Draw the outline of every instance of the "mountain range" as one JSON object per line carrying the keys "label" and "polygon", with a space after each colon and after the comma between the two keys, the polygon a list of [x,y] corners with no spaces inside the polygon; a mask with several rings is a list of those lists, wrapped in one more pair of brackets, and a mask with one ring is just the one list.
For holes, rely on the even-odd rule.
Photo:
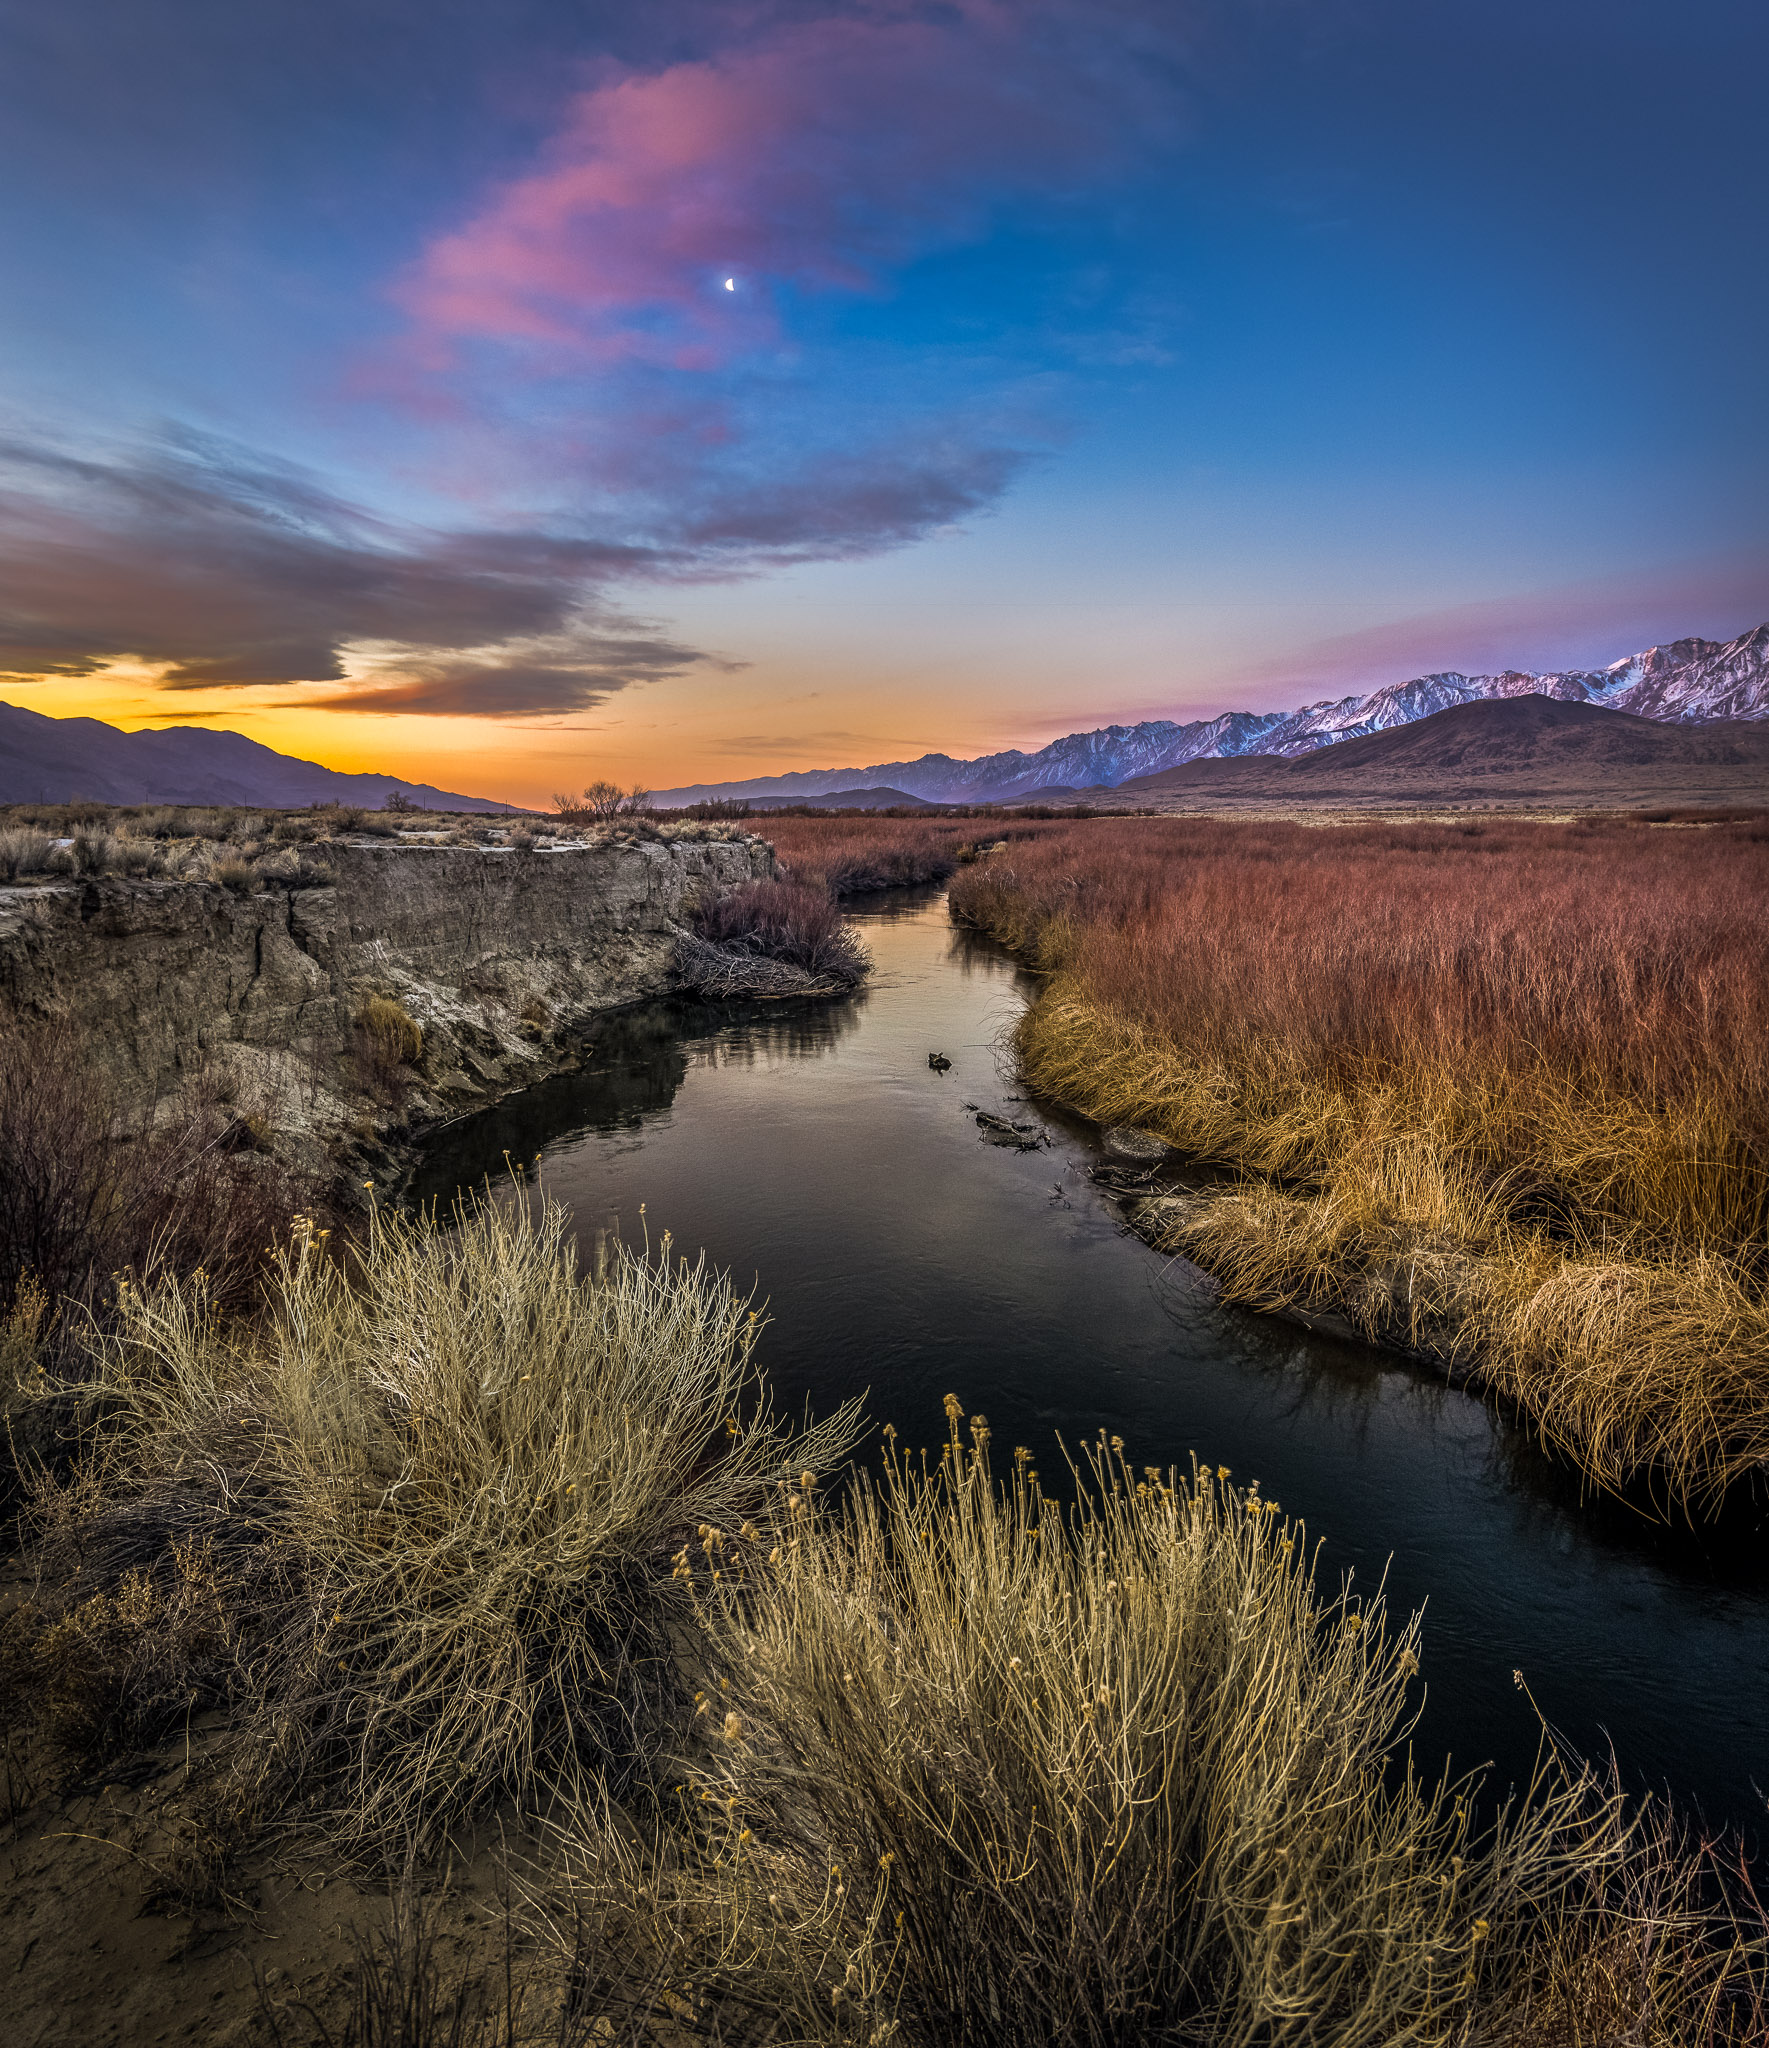
{"label": "mountain range", "polygon": [[835,793],[882,787],[933,803],[995,802],[1111,789],[1197,761],[1298,757],[1408,725],[1457,706],[1497,699],[1543,697],[1671,724],[1769,719],[1769,623],[1725,643],[1693,638],[1666,643],[1599,669],[1538,673],[1513,670],[1494,675],[1432,674],[1289,712],[1233,712],[1187,723],[1158,720],[1071,734],[1035,752],[1010,750],[967,761],[940,754],[852,769],[807,771],[655,792],[652,801],[667,808],[709,799],[755,798],[802,802]]}
{"label": "mountain range", "polygon": [[1301,754],[1202,758],[1104,790],[1076,792],[1072,802],[1112,801],[1165,811],[1439,806],[1613,808],[1760,803],[1769,797],[1769,719],[1659,720],[1531,692],[1515,699],[1480,699],[1447,708],[1410,724]]}
{"label": "mountain range", "polygon": [[[1615,732],[1599,739],[1603,725],[1476,722],[1481,746],[1544,745],[1572,781],[1625,768],[1636,779],[1674,770],[1706,785],[1759,778],[1754,737],[1724,737],[1720,729],[1769,720],[1769,623],[1723,643],[1694,638],[1674,641],[1592,671],[1433,674],[1288,712],[1235,712],[1186,723],[1156,720],[1071,734],[1035,752],[1010,750],[967,761],[940,754],[862,768],[799,772],[656,792],[652,801],[667,808],[712,798],[748,798],[763,806],[844,797],[844,808],[882,808],[907,802],[962,803],[1093,797],[1131,785],[1138,800],[1186,801],[1209,793],[1255,800],[1334,784],[1337,769],[1369,768],[1387,788],[1408,780],[1440,789],[1443,777],[1403,753],[1366,759],[1361,743],[1461,707],[1518,699],[1549,700],[1620,715]],[[324,801],[378,807],[396,790],[417,808],[498,812],[511,806],[381,774],[347,774],[283,754],[237,733],[184,726],[129,733],[91,718],[58,719],[0,703],[0,802],[226,803],[280,808]],[[1644,726],[1712,729],[1712,746],[1655,751]],[[1477,768],[1471,758],[1444,768],[1454,778],[1474,777],[1488,794],[1522,769],[1494,765]],[[1315,760],[1326,776],[1284,777],[1285,765]],[[1431,747],[1452,736],[1437,728]]]}
{"label": "mountain range", "polygon": [[87,801],[97,803],[233,804],[272,808],[331,802],[378,809],[397,790],[416,808],[498,813],[511,807],[498,801],[453,794],[391,775],[343,773],[281,753],[237,733],[184,726],[128,733],[92,718],[59,719],[0,702],[0,803]]}

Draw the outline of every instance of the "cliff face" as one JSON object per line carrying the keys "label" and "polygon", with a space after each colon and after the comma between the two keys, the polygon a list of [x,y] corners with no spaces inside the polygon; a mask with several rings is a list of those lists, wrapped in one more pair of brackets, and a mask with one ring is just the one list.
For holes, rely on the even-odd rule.
{"label": "cliff face", "polygon": [[[260,1120],[281,1151],[311,1163],[348,1133],[360,1141],[389,1126],[420,1127],[514,1091],[570,1062],[570,1028],[590,1015],[673,987],[675,930],[693,896],[773,874],[773,851],[758,839],[612,843],[530,853],[441,846],[327,845],[325,886],[272,883],[240,895],[214,883],[96,879],[0,889],[0,1026],[36,1019],[89,1042],[123,1101],[137,1111],[204,1088]],[[414,1060],[388,1059],[359,1020],[371,996],[396,1000],[423,1031],[423,1052]]]}

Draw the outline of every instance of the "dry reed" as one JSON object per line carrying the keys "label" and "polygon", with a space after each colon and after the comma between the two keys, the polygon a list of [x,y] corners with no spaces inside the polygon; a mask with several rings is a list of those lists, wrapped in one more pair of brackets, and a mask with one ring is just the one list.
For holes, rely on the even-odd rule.
{"label": "dry reed", "polygon": [[757,816],[750,827],[772,841],[782,866],[792,879],[822,883],[836,897],[944,880],[975,858],[979,844],[1034,836],[1047,827],[1006,817],[929,818],[859,814],[816,817]]}
{"label": "dry reed", "polygon": [[1020,1026],[1019,1052],[1034,1083],[1106,1122],[1146,1125],[1188,1152],[1227,1162],[1258,1181],[1190,1214],[1171,1241],[1199,1252],[1244,1300],[1338,1306],[1369,1331],[1468,1355],[1605,1485],[1656,1472],[1682,1494],[1710,1496],[1769,1457],[1769,1328],[1760,1267],[1769,1207],[1769,837],[1758,820],[1670,834],[1636,824],[1314,828],[1194,821],[1101,822],[1049,832],[961,875],[953,906],[1049,972],[1051,986]]}

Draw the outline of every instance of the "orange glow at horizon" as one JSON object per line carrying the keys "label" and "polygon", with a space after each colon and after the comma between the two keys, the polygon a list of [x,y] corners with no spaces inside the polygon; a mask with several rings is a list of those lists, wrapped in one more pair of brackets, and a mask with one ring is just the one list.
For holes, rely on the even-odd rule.
{"label": "orange glow at horizon", "polygon": [[545,807],[556,792],[602,776],[651,788],[733,781],[797,770],[843,768],[937,751],[972,754],[1028,742],[1025,735],[954,731],[951,703],[907,698],[888,708],[868,691],[866,730],[792,732],[793,695],[777,686],[729,692],[714,712],[699,689],[664,683],[632,688],[582,712],[507,719],[333,711],[325,705],[326,684],[168,693],[153,672],[120,662],[93,676],[0,676],[0,699],[55,718],[91,717],[129,732],[183,725],[233,731],[285,754],[345,773],[387,775],[461,794]]}

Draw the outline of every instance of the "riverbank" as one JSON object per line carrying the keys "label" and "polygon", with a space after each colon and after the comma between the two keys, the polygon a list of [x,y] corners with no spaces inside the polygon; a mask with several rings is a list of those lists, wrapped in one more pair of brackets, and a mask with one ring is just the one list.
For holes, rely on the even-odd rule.
{"label": "riverbank", "polygon": [[[766,843],[727,825],[608,831],[539,844],[526,828],[467,841],[421,826],[372,838],[314,838],[314,819],[295,819],[308,838],[284,842],[268,819],[258,841],[138,840],[94,832],[90,873],[27,873],[0,890],[0,1022],[82,1047],[118,1111],[152,1128],[203,1100],[230,1104],[240,1124],[309,1185],[323,1190],[340,1164],[378,1168],[404,1157],[425,1130],[540,1079],[571,1058],[571,1033],[590,1016],[678,986],[681,930],[698,901],[773,876],[774,858]],[[137,849],[161,871],[133,873],[115,848]]]}
{"label": "riverbank", "polygon": [[[558,1210],[484,1203],[451,1230],[379,1216],[349,1285],[309,1230],[278,1261],[273,1314],[250,1331],[218,1324],[189,1285],[163,1280],[130,1300],[95,1361],[78,1466],[38,1492],[32,1574],[12,1588],[0,1632],[12,1844],[0,1877],[0,1951],[16,1980],[59,1988],[26,2041],[171,2039],[196,1996],[209,2039],[310,2045],[324,2013],[336,2039],[438,2048],[455,2009],[486,2014],[488,2044],[770,2038],[944,2048],[1257,2036],[1274,2044],[1539,2043],[1619,2027],[1671,2042],[1705,2015],[1712,2043],[1758,2039],[1765,1931],[1701,1888],[1718,1874],[1658,1820],[1628,1836],[1614,1794],[1553,1758],[1501,1815],[1467,1783],[1397,1770],[1420,1698],[1420,1625],[1317,1571],[1309,1534],[1260,1490],[1216,1468],[1140,1468],[1104,1433],[1081,1457],[1073,1499],[1047,1497],[1027,1452],[991,1459],[989,1425],[948,1397],[944,1452],[927,1466],[888,1447],[874,1483],[831,1498],[854,1418],[800,1431],[774,1422],[754,1361],[757,1320],[722,1276],[660,1250],[576,1268]],[[359,2016],[363,1992],[435,2021],[385,2038]],[[375,1935],[377,1875],[393,1879],[393,1930]]]}
{"label": "riverbank", "polygon": [[1015,1040],[1028,1081],[1104,1123],[1146,1126],[1184,1153],[1238,1168],[1241,1182],[1142,1216],[1153,1242],[1189,1253],[1249,1305],[1338,1316],[1367,1336],[1452,1360],[1526,1413],[1543,1438],[1606,1487],[1657,1481],[1671,1496],[1708,1504],[1769,1457],[1769,1320],[1760,1267],[1768,1156],[1769,843],[1749,821],[1676,834],[1622,821],[1397,829],[1094,821],[966,869],[952,885],[953,912],[1002,940],[1047,977]]}

